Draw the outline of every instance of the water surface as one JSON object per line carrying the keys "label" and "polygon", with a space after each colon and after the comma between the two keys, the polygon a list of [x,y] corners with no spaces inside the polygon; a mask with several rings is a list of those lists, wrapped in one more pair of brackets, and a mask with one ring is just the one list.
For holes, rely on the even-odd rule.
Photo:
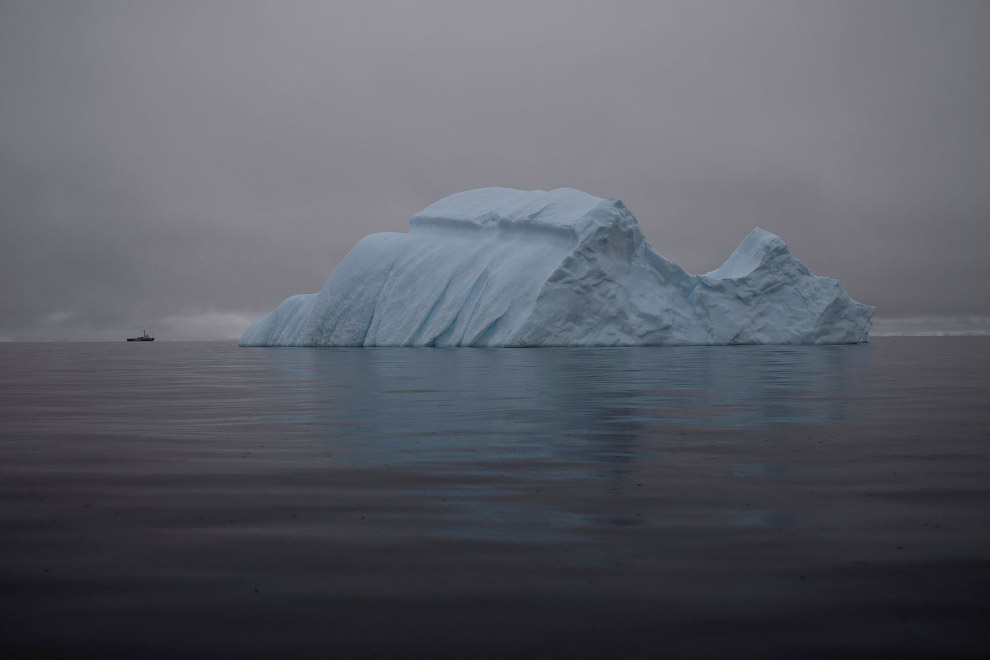
{"label": "water surface", "polygon": [[0,344],[0,649],[8,657],[603,657],[986,657],[990,609],[990,338],[885,338],[860,346],[597,349],[243,349],[228,343]]}

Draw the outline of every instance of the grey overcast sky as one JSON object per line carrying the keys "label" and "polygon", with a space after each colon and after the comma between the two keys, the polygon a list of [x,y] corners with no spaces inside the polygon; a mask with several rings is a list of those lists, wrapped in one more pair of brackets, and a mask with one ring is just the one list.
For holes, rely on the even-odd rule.
{"label": "grey overcast sky", "polygon": [[754,225],[778,233],[815,273],[839,278],[854,298],[877,306],[877,317],[990,316],[990,2],[831,1],[771,2],[333,2],[220,0],[0,0],[0,339],[120,339],[146,327],[161,339],[230,338],[289,295],[318,290],[337,262],[365,233],[408,230],[408,217],[440,197],[466,189],[495,185],[529,189],[575,188],[625,201],[658,251],[693,273],[716,268]]}

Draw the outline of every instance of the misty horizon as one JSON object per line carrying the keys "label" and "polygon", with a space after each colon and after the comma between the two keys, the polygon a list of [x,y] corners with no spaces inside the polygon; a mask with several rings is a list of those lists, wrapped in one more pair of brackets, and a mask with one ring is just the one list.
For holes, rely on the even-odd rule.
{"label": "misty horizon", "polygon": [[969,332],[990,330],[989,263],[984,254],[990,218],[990,87],[983,71],[990,49],[984,35],[990,8],[982,3],[636,3],[618,10],[593,3],[331,5],[317,2],[140,4],[95,2],[5,2],[0,9],[0,206],[6,236],[0,248],[0,340],[119,340],[146,328],[161,339],[230,339],[291,294],[318,291],[334,267],[360,238],[373,232],[408,231],[408,217],[446,195],[487,185],[542,190],[571,187],[624,200],[657,252],[694,274],[717,268],[756,225],[778,234],[814,273],[838,279],[854,299],[876,307],[876,318],[908,332]]}

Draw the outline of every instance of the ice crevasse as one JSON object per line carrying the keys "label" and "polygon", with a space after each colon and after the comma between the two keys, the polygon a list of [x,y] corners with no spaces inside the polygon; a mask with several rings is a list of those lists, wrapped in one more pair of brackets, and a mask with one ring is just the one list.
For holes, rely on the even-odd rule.
{"label": "ice crevasse", "polygon": [[487,188],[457,193],[438,201],[410,218],[410,233],[376,233],[361,239],[335,268],[319,293],[294,295],[246,329],[240,343],[244,346],[470,346],[487,347],[772,344],[837,344],[867,342],[874,307],[853,300],[835,279],[817,276],[791,255],[782,238],[758,228],[752,231],[719,269],[693,276],[659,254],[645,239],[635,218],[617,198],[602,199],[577,190],[527,191],[503,188]]}

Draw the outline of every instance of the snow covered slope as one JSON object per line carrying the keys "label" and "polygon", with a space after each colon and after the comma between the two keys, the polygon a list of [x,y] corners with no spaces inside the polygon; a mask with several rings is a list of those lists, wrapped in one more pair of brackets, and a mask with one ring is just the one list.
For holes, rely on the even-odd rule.
{"label": "snow covered slope", "polygon": [[570,188],[547,192],[487,188],[463,192],[440,200],[411,218],[411,233],[381,233],[364,237],[342,260],[318,293],[292,296],[246,330],[240,343],[245,346],[494,346],[855,343],[867,341],[873,308],[852,300],[836,280],[815,276],[790,254],[781,238],[756,228],[719,269],[700,276],[691,275],[658,254],[645,240],[634,217],[617,198],[601,199]]}

